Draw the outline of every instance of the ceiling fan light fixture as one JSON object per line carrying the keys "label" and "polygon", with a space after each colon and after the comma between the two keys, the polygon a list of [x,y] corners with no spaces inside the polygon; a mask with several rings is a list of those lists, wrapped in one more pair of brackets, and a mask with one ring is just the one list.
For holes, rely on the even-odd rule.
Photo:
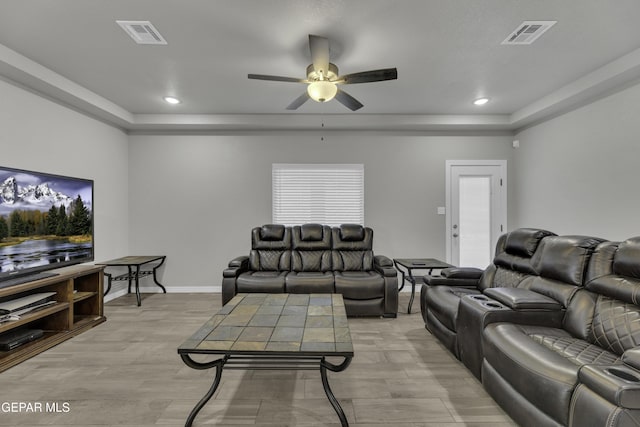
{"label": "ceiling fan light fixture", "polygon": [[329,101],[334,98],[336,94],[338,89],[336,85],[330,81],[324,80],[319,80],[309,84],[307,88],[307,92],[310,98],[317,102],[325,102]]}

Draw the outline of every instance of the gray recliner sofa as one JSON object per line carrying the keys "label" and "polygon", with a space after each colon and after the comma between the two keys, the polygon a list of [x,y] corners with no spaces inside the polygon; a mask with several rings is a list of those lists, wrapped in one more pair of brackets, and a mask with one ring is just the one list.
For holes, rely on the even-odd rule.
{"label": "gray recliner sofa", "polygon": [[532,260],[540,243],[544,238],[555,234],[546,230],[531,228],[521,228],[502,235],[497,242],[493,263],[484,270],[473,268],[449,268],[441,271],[441,276],[424,276],[424,284],[421,289],[421,312],[427,329],[441,341],[456,357],[460,358],[457,333],[458,312],[461,300],[464,296],[482,294],[486,289],[503,287],[510,288],[518,287],[521,283],[536,274],[532,264]]}
{"label": "gray recliner sofa", "polygon": [[223,273],[222,294],[222,303],[225,304],[238,293],[262,292],[271,293],[339,293],[343,295],[347,316],[373,316],[396,317],[398,308],[398,292],[397,273],[390,258],[373,254],[373,229],[354,224],[346,224],[336,227],[318,224],[307,224],[291,227],[275,224],[268,224],[252,229],[251,234],[251,250],[248,256],[241,256],[233,259]]}
{"label": "gray recliner sofa", "polygon": [[[455,326],[457,355],[468,369],[478,377],[487,391],[506,412],[521,426],[621,427],[640,426],[640,237],[631,238],[621,243],[585,236],[563,236],[547,235],[538,242],[528,264],[532,270],[514,282],[517,286],[468,289],[467,293],[460,296],[455,312]],[[426,289],[425,310],[452,314],[450,300]],[[423,290],[431,286],[444,292],[448,277],[433,277]],[[502,239],[496,258],[505,251],[508,235]],[[444,310],[439,304],[447,304]]]}
{"label": "gray recliner sofa", "polygon": [[572,297],[562,318],[554,325],[541,326],[534,323],[499,322],[488,325],[483,332],[484,359],[482,369],[483,384],[489,393],[522,426],[571,426],[578,427],[601,426],[613,427],[640,426],[640,238],[636,237],[621,243],[613,242],[602,242],[591,257],[585,273],[585,284]]}

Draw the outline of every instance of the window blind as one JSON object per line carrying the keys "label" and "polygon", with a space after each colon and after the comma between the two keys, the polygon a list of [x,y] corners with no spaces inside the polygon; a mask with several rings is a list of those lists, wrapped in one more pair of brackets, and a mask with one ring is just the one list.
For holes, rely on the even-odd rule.
{"label": "window blind", "polygon": [[318,223],[333,226],[348,223],[364,225],[364,165],[360,164],[272,164],[272,219],[274,223],[288,225],[298,225],[306,223]]}

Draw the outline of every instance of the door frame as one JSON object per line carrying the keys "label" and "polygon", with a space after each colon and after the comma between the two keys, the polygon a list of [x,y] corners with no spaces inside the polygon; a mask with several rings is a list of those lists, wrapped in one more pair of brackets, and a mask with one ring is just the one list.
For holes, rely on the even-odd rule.
{"label": "door frame", "polygon": [[452,237],[452,220],[451,216],[452,210],[451,189],[452,191],[451,174],[451,170],[453,166],[496,166],[500,168],[501,178],[501,186],[502,188],[500,200],[501,209],[503,217],[501,233],[506,232],[507,228],[507,160],[445,160],[445,218],[446,262],[451,263]]}

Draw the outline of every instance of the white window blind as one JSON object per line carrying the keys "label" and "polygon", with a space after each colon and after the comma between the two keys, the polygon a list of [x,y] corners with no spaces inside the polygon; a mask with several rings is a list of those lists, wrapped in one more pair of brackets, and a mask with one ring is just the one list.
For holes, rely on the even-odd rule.
{"label": "white window blind", "polygon": [[272,164],[272,199],[273,207],[272,214],[274,223],[288,225],[297,225],[307,223],[318,223],[333,226],[348,223],[364,225],[364,165],[360,164]]}

